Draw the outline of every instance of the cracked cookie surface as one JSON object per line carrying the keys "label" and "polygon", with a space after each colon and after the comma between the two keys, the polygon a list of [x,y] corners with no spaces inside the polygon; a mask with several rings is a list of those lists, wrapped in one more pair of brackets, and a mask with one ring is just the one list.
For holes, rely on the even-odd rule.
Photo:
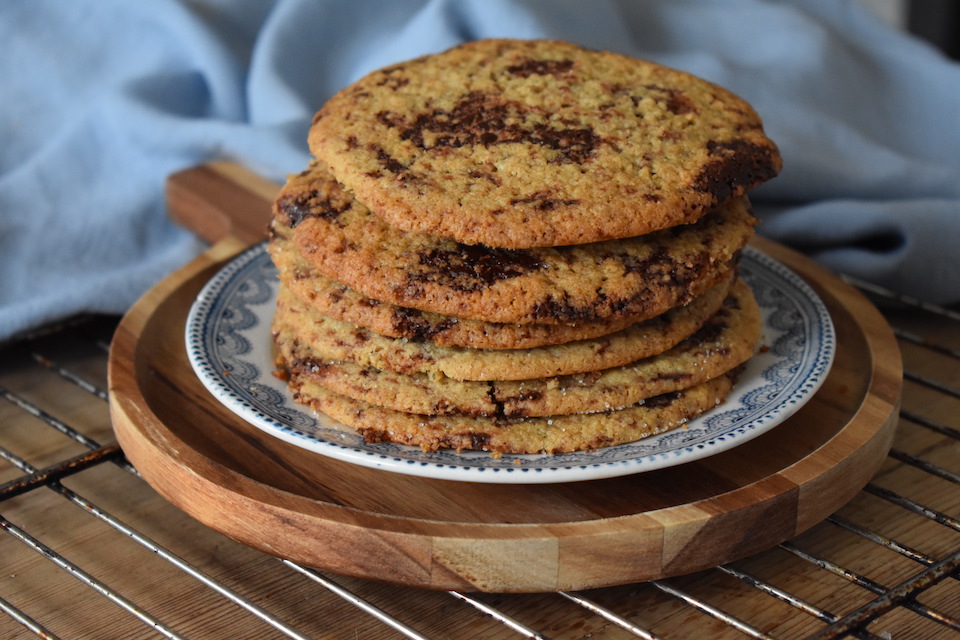
{"label": "cracked cookie surface", "polygon": [[420,373],[402,374],[346,361],[327,360],[308,345],[297,340],[295,331],[280,324],[277,338],[280,368],[292,379],[309,381],[339,394],[385,408],[408,413],[503,418],[561,415],[604,411],[637,403],[647,398],[684,389],[706,381],[740,365],[753,355],[760,336],[760,311],[750,291],[742,281],[738,281],[722,306],[692,335],[662,353],[604,370],[528,380],[461,381],[445,376]]}
{"label": "cracked cookie surface", "polygon": [[434,451],[443,448],[517,454],[538,453],[558,454],[618,445],[677,428],[723,401],[735,382],[736,372],[730,372],[682,391],[658,396],[624,408],[596,413],[534,418],[494,419],[485,417],[427,416],[395,411],[336,394],[307,379],[291,379],[291,387],[299,401],[355,430],[369,442],[392,442],[420,447],[423,451]]}
{"label": "cracked cookie surface", "polygon": [[499,323],[565,324],[629,318],[648,319],[689,301],[723,279],[735,265],[740,250],[753,235],[756,222],[746,197],[731,199],[696,222],[636,237],[573,246],[524,249],[502,249],[464,244],[432,235],[407,233],[381,220],[336,181],[323,164],[315,161],[306,171],[291,177],[277,196],[271,234],[292,240],[301,256],[326,277],[336,279],[369,298],[433,313]]}
{"label": "cracked cookie surface", "polygon": [[311,153],[329,165],[338,179],[381,218],[407,231],[432,234],[464,243],[511,249],[576,244],[636,236],[699,219],[715,207],[777,175],[782,165],[778,150],[763,132],[762,122],[750,105],[731,92],[691,75],[645,61],[555,41],[484,40],[375,71],[337,94],[316,113],[308,138]]}
{"label": "cracked cookie surface", "polygon": [[575,324],[497,323],[440,314],[392,304],[371,298],[321,273],[302,256],[288,237],[274,234],[270,244],[270,254],[279,271],[279,276],[291,293],[309,305],[312,311],[327,317],[356,325],[384,336],[420,342],[426,341],[439,346],[481,349],[527,349],[599,337],[620,331],[640,320],[628,317],[607,321],[580,322]]}
{"label": "cracked cookie surface", "polygon": [[632,325],[618,332],[596,338],[531,349],[491,350],[437,346],[431,343],[385,337],[355,325],[334,320],[312,312],[311,308],[284,287],[279,290],[274,321],[275,330],[283,329],[293,340],[310,347],[316,356],[326,361],[347,361],[363,366],[406,374],[419,373],[444,376],[456,380],[521,380],[595,371],[621,365],[661,353],[697,331],[722,304],[731,284],[725,281],[684,307],[675,308],[652,319]]}

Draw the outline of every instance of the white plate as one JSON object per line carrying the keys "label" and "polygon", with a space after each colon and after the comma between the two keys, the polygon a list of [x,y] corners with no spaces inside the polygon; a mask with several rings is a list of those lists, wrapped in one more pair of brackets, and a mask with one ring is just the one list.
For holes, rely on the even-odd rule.
{"label": "white plate", "polygon": [[723,451],[757,436],[785,420],[811,398],[827,376],[835,351],[834,327],[825,306],[805,282],[781,263],[750,247],[744,252],[741,267],[742,278],[750,285],[761,308],[763,320],[762,349],[749,361],[727,401],[681,428],[646,439],[593,452],[556,455],[505,455],[498,459],[485,452],[423,452],[418,448],[388,443],[368,444],[350,429],[295,403],[283,382],[273,376],[270,329],[278,280],[264,243],[237,256],[206,284],[191,308],[186,325],[186,342],[190,362],[205,387],[230,410],[269,434],[307,450],[360,465],[413,475],[452,480],[505,483],[543,483],[577,481],[620,476],[681,464]]}

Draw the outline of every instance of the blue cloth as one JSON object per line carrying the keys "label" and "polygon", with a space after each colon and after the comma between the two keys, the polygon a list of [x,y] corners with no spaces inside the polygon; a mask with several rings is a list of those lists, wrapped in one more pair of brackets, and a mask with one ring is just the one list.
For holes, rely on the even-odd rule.
{"label": "blue cloth", "polygon": [[0,3],[0,124],[0,341],[19,331],[80,312],[122,312],[151,285],[204,249],[198,239],[169,222],[164,208],[163,181],[172,171],[216,159],[234,160],[278,182],[307,164],[306,131],[313,112],[336,90],[379,66],[484,37],[558,38],[649,59],[694,73],[735,91],[754,105],[785,157],[782,175],[753,193],[763,233],[809,252],[828,266],[939,303],[960,301],[960,75],[960,67],[920,42],[890,28],[851,0],[604,0],[368,0],[346,3],[335,0],[148,0],[33,0]]}

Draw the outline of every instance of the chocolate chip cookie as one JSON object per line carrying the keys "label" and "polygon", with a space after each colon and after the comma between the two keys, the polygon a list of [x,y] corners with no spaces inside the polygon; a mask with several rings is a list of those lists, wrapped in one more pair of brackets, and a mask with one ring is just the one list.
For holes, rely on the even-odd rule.
{"label": "chocolate chip cookie", "polygon": [[[613,53],[593,51],[568,43],[552,41],[484,40],[378,70],[340,91],[316,113],[308,138],[312,153],[331,167],[336,179],[381,218],[404,230],[502,250],[561,246],[637,236],[668,227],[692,223],[718,206],[775,176],[782,167],[778,149],[764,133],[761,120],[748,103],[726,90],[687,73]],[[521,257],[505,254],[517,268],[532,268]]]}
{"label": "chocolate chip cookie", "polygon": [[620,366],[593,372],[524,380],[461,381],[444,375],[419,373],[403,374],[346,361],[327,360],[309,345],[294,338],[291,328],[281,326],[277,339],[280,366],[290,378],[308,380],[338,394],[385,408],[408,413],[502,418],[533,417],[598,412],[635,404],[647,398],[688,388],[731,370],[752,356],[760,336],[760,312],[749,288],[739,280],[720,309],[705,322],[697,332],[665,352]]}
{"label": "chocolate chip cookie", "polygon": [[348,361],[364,366],[401,373],[439,374],[457,380],[522,380],[595,371],[628,363],[661,353],[695,332],[720,307],[729,288],[729,282],[718,285],[686,306],[676,308],[650,320],[632,325],[618,332],[596,338],[532,349],[492,350],[441,347],[427,341],[421,342],[385,337],[355,325],[331,319],[316,313],[284,287],[279,291],[274,324],[276,330],[285,332],[293,340],[310,346],[315,356],[327,361]]}
{"label": "chocolate chip cookie", "polygon": [[723,401],[734,384],[737,372],[730,372],[682,391],[658,396],[630,406],[598,413],[532,418],[500,419],[481,417],[419,415],[386,409],[334,393],[308,379],[298,378],[291,381],[291,387],[299,401],[354,429],[369,442],[392,442],[420,447],[424,452],[444,448],[487,451],[498,454],[516,454],[539,453],[559,454],[583,450],[592,450],[633,441],[680,427],[686,422]]}
{"label": "chocolate chip cookie", "polygon": [[323,275],[304,258],[289,238],[274,234],[269,250],[286,287],[317,314],[365,328],[381,335],[419,342],[429,342],[439,346],[481,349],[529,349],[598,337],[619,331],[637,322],[641,318],[625,317],[607,321],[580,322],[575,324],[497,323],[446,315],[395,305],[368,297],[337,281]]}
{"label": "chocolate chip cookie", "polygon": [[336,180],[319,161],[287,182],[276,198],[272,230],[275,237],[292,239],[302,257],[320,272],[373,299],[435,313],[499,323],[565,324],[624,318],[650,318],[690,301],[724,278],[734,266],[740,251],[753,234],[756,221],[746,197],[731,198],[696,222],[630,238],[570,246],[523,249],[503,249],[461,243],[431,235],[404,232],[377,217]]}

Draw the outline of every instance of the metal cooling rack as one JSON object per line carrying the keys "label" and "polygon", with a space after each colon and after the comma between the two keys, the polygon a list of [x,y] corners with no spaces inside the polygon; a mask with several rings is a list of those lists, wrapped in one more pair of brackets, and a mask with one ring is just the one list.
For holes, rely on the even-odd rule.
{"label": "metal cooling rack", "polygon": [[90,317],[0,347],[0,547],[0,638],[628,638],[889,639],[960,638],[960,314],[858,283],[871,296],[877,297],[899,340],[905,363],[904,396],[895,446],[877,476],[854,500],[829,519],[796,538],[757,556],[690,576],[576,593],[492,595],[425,591],[326,574],[269,557],[238,544],[198,524],[154,494],[122,456],[110,428],[106,389],[107,350],[116,318]]}

